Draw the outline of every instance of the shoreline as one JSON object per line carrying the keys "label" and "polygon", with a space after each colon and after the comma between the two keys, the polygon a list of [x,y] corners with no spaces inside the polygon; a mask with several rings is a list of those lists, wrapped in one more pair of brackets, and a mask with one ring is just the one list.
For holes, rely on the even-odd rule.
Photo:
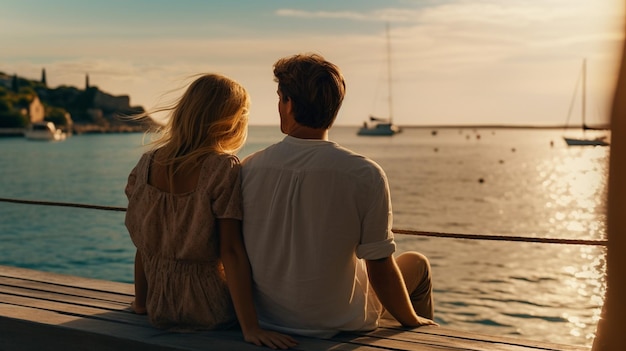
{"label": "shoreline", "polygon": [[[103,134],[126,133],[143,133],[146,131],[146,127],[142,126],[127,126],[129,125],[112,126],[106,127],[104,126],[88,124],[89,125],[74,125],[71,132],[67,132],[68,135],[95,134]],[[0,137],[24,137],[24,133],[28,129],[24,128],[0,128]]]}

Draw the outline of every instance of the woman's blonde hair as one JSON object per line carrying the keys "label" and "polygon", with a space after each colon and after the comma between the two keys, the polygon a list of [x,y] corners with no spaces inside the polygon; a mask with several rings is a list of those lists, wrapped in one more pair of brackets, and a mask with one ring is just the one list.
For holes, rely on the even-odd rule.
{"label": "woman's blonde hair", "polygon": [[246,142],[250,97],[244,87],[235,81],[219,74],[203,74],[190,84],[183,95],[176,101],[170,105],[153,110],[144,114],[168,112],[168,116],[166,124],[157,128],[155,132],[156,138],[150,142],[154,149],[159,149],[159,163],[169,166],[172,174],[182,167],[198,162],[209,153],[224,153],[235,154]]}

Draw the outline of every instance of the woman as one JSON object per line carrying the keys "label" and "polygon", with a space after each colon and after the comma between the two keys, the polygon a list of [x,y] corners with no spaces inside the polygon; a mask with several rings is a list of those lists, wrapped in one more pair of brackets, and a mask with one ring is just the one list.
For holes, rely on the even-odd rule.
{"label": "woman", "polygon": [[240,163],[234,153],[244,145],[247,134],[249,95],[241,85],[226,77],[215,74],[205,74],[195,80],[175,104],[155,111],[171,113],[168,122],[158,133],[159,137],[153,144],[153,148],[144,154],[129,175],[126,192],[129,202],[125,222],[137,251],[135,259],[135,298],[131,308],[137,313],[147,313],[150,323],[159,328],[178,330],[218,329],[233,326],[237,317],[246,341],[274,348],[288,348],[297,344],[291,337],[260,328],[252,298],[250,266],[243,243],[241,230],[242,206],[240,187]]}

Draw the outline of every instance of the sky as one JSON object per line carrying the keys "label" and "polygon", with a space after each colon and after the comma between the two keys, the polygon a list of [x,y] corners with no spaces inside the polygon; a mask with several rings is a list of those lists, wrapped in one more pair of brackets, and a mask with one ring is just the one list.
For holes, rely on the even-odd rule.
{"label": "sky", "polygon": [[[347,83],[346,97],[336,125],[359,125],[371,115],[385,117],[391,112],[395,123],[401,125],[482,125],[545,126],[580,123],[580,97],[575,98],[583,60],[587,59],[587,120],[589,124],[608,123],[624,29],[624,0],[322,0],[212,1],[118,0],[96,1],[74,0],[0,0],[0,72],[38,80],[44,67],[49,88],[66,85],[84,88],[87,73],[91,85],[113,95],[129,95],[132,104],[149,109],[178,97],[192,76],[199,73],[221,73],[238,81],[246,87],[252,98],[250,125],[278,125],[276,84],[273,80],[272,66],[279,58],[302,52],[316,52],[341,68]],[[388,86],[386,25],[389,29],[391,82]]]}

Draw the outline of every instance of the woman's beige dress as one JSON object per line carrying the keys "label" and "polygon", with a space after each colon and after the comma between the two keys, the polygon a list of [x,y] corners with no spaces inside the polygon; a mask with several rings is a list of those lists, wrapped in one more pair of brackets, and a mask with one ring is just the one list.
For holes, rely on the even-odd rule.
{"label": "woman's beige dress", "polygon": [[210,155],[204,160],[196,189],[188,193],[174,194],[164,192],[147,183],[150,165],[155,151],[151,151],[143,155],[128,177],[126,192],[129,201],[125,222],[133,242],[142,256],[148,284],[146,307],[150,323],[159,328],[181,330],[213,329],[232,325],[236,320],[225,279],[224,270],[219,257],[219,243],[216,225],[216,218],[242,219],[240,180],[240,163],[236,156],[221,154]]}

